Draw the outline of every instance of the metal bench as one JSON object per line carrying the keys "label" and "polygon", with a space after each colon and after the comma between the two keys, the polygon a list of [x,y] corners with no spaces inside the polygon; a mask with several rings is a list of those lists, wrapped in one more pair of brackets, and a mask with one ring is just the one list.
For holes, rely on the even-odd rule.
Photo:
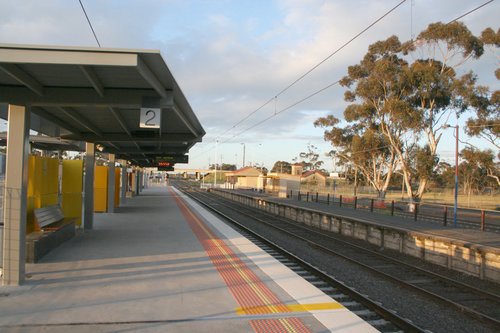
{"label": "metal bench", "polygon": [[32,263],[38,262],[42,257],[61,244],[75,236],[75,218],[65,218],[60,207],[57,205],[51,205],[34,210],[35,221],[39,226],[42,231],[30,233],[26,237],[26,261]]}
{"label": "metal bench", "polygon": [[35,219],[41,230],[45,230],[48,228],[52,229],[57,227],[64,223],[65,219],[61,209],[58,205],[53,205],[49,206],[43,207],[34,210]]}

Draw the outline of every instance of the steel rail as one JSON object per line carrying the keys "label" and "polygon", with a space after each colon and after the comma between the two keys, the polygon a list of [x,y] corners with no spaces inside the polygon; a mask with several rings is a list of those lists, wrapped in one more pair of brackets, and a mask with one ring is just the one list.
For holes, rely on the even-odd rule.
{"label": "steel rail", "polygon": [[224,213],[198,198],[190,193],[183,191],[184,193],[224,219],[254,237],[281,254],[296,262],[308,272],[317,276],[333,287],[337,288],[380,316],[406,332],[416,332],[423,333],[427,331],[410,322],[406,319],[398,315],[362,294],[354,290],[342,282],[333,277],[319,268],[314,266],[269,240],[265,237],[243,225]]}
{"label": "steel rail", "polygon": [[[500,328],[500,321],[490,316],[428,290],[398,278],[369,265],[363,263],[358,260],[340,253],[314,242],[309,239],[256,217],[255,212],[259,213],[274,220],[279,220],[285,223],[292,224],[288,221],[285,221],[281,218],[263,211],[246,207],[238,203],[239,209],[234,208],[228,205],[224,205],[225,207],[235,211],[239,214],[249,217],[266,225],[305,242],[310,246],[331,254],[341,257],[387,278],[401,285],[415,290],[450,305],[463,312],[495,327]],[[311,232],[339,241],[347,245],[376,256],[405,266],[408,268],[433,277],[459,288],[467,289],[468,291],[494,301],[500,304],[500,299],[497,295],[485,292],[474,287],[448,278],[436,273],[431,272],[387,256],[335,237],[325,235],[309,227],[298,225],[293,222],[293,227],[299,228]],[[248,214],[241,211],[242,207],[249,211],[253,211],[253,214]],[[235,202],[225,198],[224,199],[234,204]],[[221,205],[220,201],[216,204]]]}

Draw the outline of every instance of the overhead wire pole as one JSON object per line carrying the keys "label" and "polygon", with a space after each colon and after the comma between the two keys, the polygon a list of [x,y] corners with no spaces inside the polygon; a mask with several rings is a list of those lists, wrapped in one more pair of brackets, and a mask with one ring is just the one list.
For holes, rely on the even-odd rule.
{"label": "overhead wire pole", "polygon": [[217,138],[216,143],[215,155],[214,170],[214,188],[216,188],[217,172],[217,163],[218,147],[218,140]]}
{"label": "overhead wire pole", "polygon": [[453,221],[453,225],[456,229],[457,225],[457,221],[458,199],[458,177],[459,171],[458,160],[459,138],[459,126],[458,123],[455,127],[456,131],[456,135],[455,154],[455,182],[454,203],[454,210]]}

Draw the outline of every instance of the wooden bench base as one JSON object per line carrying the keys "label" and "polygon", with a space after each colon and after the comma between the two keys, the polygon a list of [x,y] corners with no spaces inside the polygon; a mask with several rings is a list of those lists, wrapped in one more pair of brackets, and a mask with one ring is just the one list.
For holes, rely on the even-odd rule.
{"label": "wooden bench base", "polygon": [[44,231],[31,233],[26,236],[26,262],[31,263],[36,263],[44,256],[64,242],[74,237],[75,235],[75,219],[71,219],[61,224],[55,231]]}

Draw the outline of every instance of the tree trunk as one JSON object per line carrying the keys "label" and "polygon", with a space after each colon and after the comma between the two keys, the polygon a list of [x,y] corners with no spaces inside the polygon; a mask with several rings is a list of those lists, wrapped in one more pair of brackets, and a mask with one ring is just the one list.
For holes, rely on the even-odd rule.
{"label": "tree trunk", "polygon": [[403,170],[404,181],[406,188],[406,192],[410,202],[413,202],[414,200],[414,196],[413,191],[411,185],[410,175],[406,168],[404,169]]}
{"label": "tree trunk", "polygon": [[428,180],[429,179],[425,178],[420,180],[419,187],[417,192],[415,195],[419,202],[421,200],[425,191]]}
{"label": "tree trunk", "polygon": [[469,188],[468,195],[468,207],[470,207],[471,192],[472,192],[471,188]]}
{"label": "tree trunk", "polygon": [[491,168],[487,168],[487,177],[490,177],[496,180],[498,186],[499,185],[500,187],[500,177],[496,176],[493,172]]}

